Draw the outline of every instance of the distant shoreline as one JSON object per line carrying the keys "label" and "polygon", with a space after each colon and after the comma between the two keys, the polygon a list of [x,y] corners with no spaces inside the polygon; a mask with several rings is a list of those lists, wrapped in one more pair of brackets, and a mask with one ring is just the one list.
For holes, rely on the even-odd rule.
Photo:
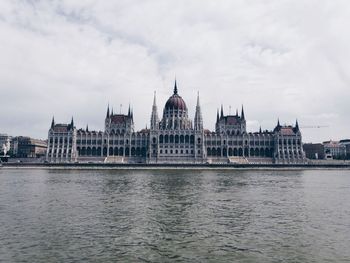
{"label": "distant shoreline", "polygon": [[350,169],[350,163],[338,164],[340,163],[334,164],[122,164],[100,163],[69,163],[65,164],[59,163],[9,163],[2,163],[1,169],[48,169],[57,170],[61,169],[72,170],[156,170],[207,170],[241,170],[239,169],[248,170],[291,170],[314,169]]}

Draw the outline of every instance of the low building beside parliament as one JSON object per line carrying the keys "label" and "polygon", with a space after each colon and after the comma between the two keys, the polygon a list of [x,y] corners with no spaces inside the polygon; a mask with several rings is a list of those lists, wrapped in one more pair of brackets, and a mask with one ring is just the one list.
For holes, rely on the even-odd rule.
{"label": "low building beside parliament", "polygon": [[283,126],[278,122],[273,131],[246,132],[246,121],[243,106],[240,114],[230,115],[225,115],[221,106],[221,113],[217,112],[215,131],[204,129],[200,104],[198,95],[194,120],[189,119],[186,103],[178,93],[177,85],[175,80],[174,90],[164,107],[162,119],[159,120],[155,94],[152,108],[150,128],[138,131],[134,130],[133,112],[129,106],[128,115],[112,113],[107,107],[104,131],[91,131],[87,129],[76,129],[73,118],[69,124],[56,124],[53,118],[48,134],[48,146],[46,156],[48,162],[62,163],[69,162],[137,163],[147,163],[151,164],[160,163],[178,164],[185,163],[236,163],[240,164],[257,163],[298,164],[305,163],[305,156],[302,146],[302,138],[297,121],[295,126]]}

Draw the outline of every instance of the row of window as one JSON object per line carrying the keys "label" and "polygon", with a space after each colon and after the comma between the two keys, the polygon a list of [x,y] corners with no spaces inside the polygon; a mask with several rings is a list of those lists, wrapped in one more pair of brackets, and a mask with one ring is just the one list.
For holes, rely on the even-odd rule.
{"label": "row of window", "polygon": [[[167,150],[169,149],[166,149],[163,151],[161,148],[159,152],[161,154],[165,153],[163,154],[168,154],[168,152],[170,153],[171,154],[175,153],[176,154],[190,154],[188,153],[194,154],[194,150],[181,150],[183,149],[179,150],[178,149],[174,150],[170,149],[169,151]],[[200,154],[200,150],[198,150],[198,154]]]}
{"label": "row of window", "polygon": [[279,139],[279,144],[294,144],[301,145],[301,143],[300,139]]}

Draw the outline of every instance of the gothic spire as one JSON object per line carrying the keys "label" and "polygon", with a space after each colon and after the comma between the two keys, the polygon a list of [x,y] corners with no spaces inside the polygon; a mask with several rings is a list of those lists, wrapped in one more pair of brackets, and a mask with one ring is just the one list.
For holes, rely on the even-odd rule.
{"label": "gothic spire", "polygon": [[113,111],[113,107],[112,106],[111,115],[112,117],[114,115]]}
{"label": "gothic spire", "polygon": [[236,116],[238,116],[238,107],[236,110]]}
{"label": "gothic spire", "polygon": [[194,123],[195,129],[200,130],[204,129],[203,128],[203,121],[202,117],[200,104],[199,97],[199,91],[197,97],[197,102],[195,116]]}
{"label": "gothic spire", "polygon": [[156,106],[156,91],[154,91],[154,97],[153,102],[153,106]]}
{"label": "gothic spire", "polygon": [[219,120],[219,109],[217,109],[217,119],[216,121],[218,124]]}
{"label": "gothic spire", "polygon": [[261,135],[262,131],[261,126],[260,125],[259,132]]}
{"label": "gothic spire", "polygon": [[279,117],[278,120],[277,127],[278,127],[282,126],[280,124]]}
{"label": "gothic spire", "polygon": [[224,115],[223,110],[223,105],[221,103],[221,109],[220,118],[223,118]]}
{"label": "gothic spire", "polygon": [[52,117],[51,128],[54,128],[55,123],[54,118],[54,116]]}
{"label": "gothic spire", "polygon": [[150,129],[153,130],[157,129],[158,127],[159,120],[158,115],[156,101],[156,91],[154,91],[154,94],[153,103],[151,117]]}
{"label": "gothic spire", "polygon": [[88,123],[86,127],[86,132],[89,132]]}
{"label": "gothic spire", "polygon": [[108,104],[107,111],[106,118],[109,118],[110,114],[109,107],[109,102]]}
{"label": "gothic spire", "polygon": [[243,105],[242,103],[241,117],[242,120],[245,120],[244,110]]}
{"label": "gothic spire", "polygon": [[178,93],[177,86],[177,82],[175,77],[174,91],[174,95],[176,95]]}
{"label": "gothic spire", "polygon": [[298,120],[296,118],[296,122],[295,127],[298,132],[299,130]]}
{"label": "gothic spire", "polygon": [[74,128],[74,124],[73,115],[71,119],[71,124],[70,125],[72,130]]}

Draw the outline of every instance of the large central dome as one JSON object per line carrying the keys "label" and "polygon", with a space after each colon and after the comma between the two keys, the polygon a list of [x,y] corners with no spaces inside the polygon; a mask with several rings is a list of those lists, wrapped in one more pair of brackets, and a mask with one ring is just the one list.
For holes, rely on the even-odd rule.
{"label": "large central dome", "polygon": [[185,102],[182,98],[182,97],[178,95],[177,89],[177,85],[175,80],[174,93],[167,101],[165,105],[165,110],[169,110],[167,109],[174,110],[187,110],[187,108]]}
{"label": "large central dome", "polygon": [[174,90],[173,94],[167,101],[164,108],[162,121],[160,123],[161,130],[162,129],[180,130],[191,129],[192,127],[192,123],[188,118],[188,112],[186,104],[182,97],[178,95],[177,85],[175,80]]}

